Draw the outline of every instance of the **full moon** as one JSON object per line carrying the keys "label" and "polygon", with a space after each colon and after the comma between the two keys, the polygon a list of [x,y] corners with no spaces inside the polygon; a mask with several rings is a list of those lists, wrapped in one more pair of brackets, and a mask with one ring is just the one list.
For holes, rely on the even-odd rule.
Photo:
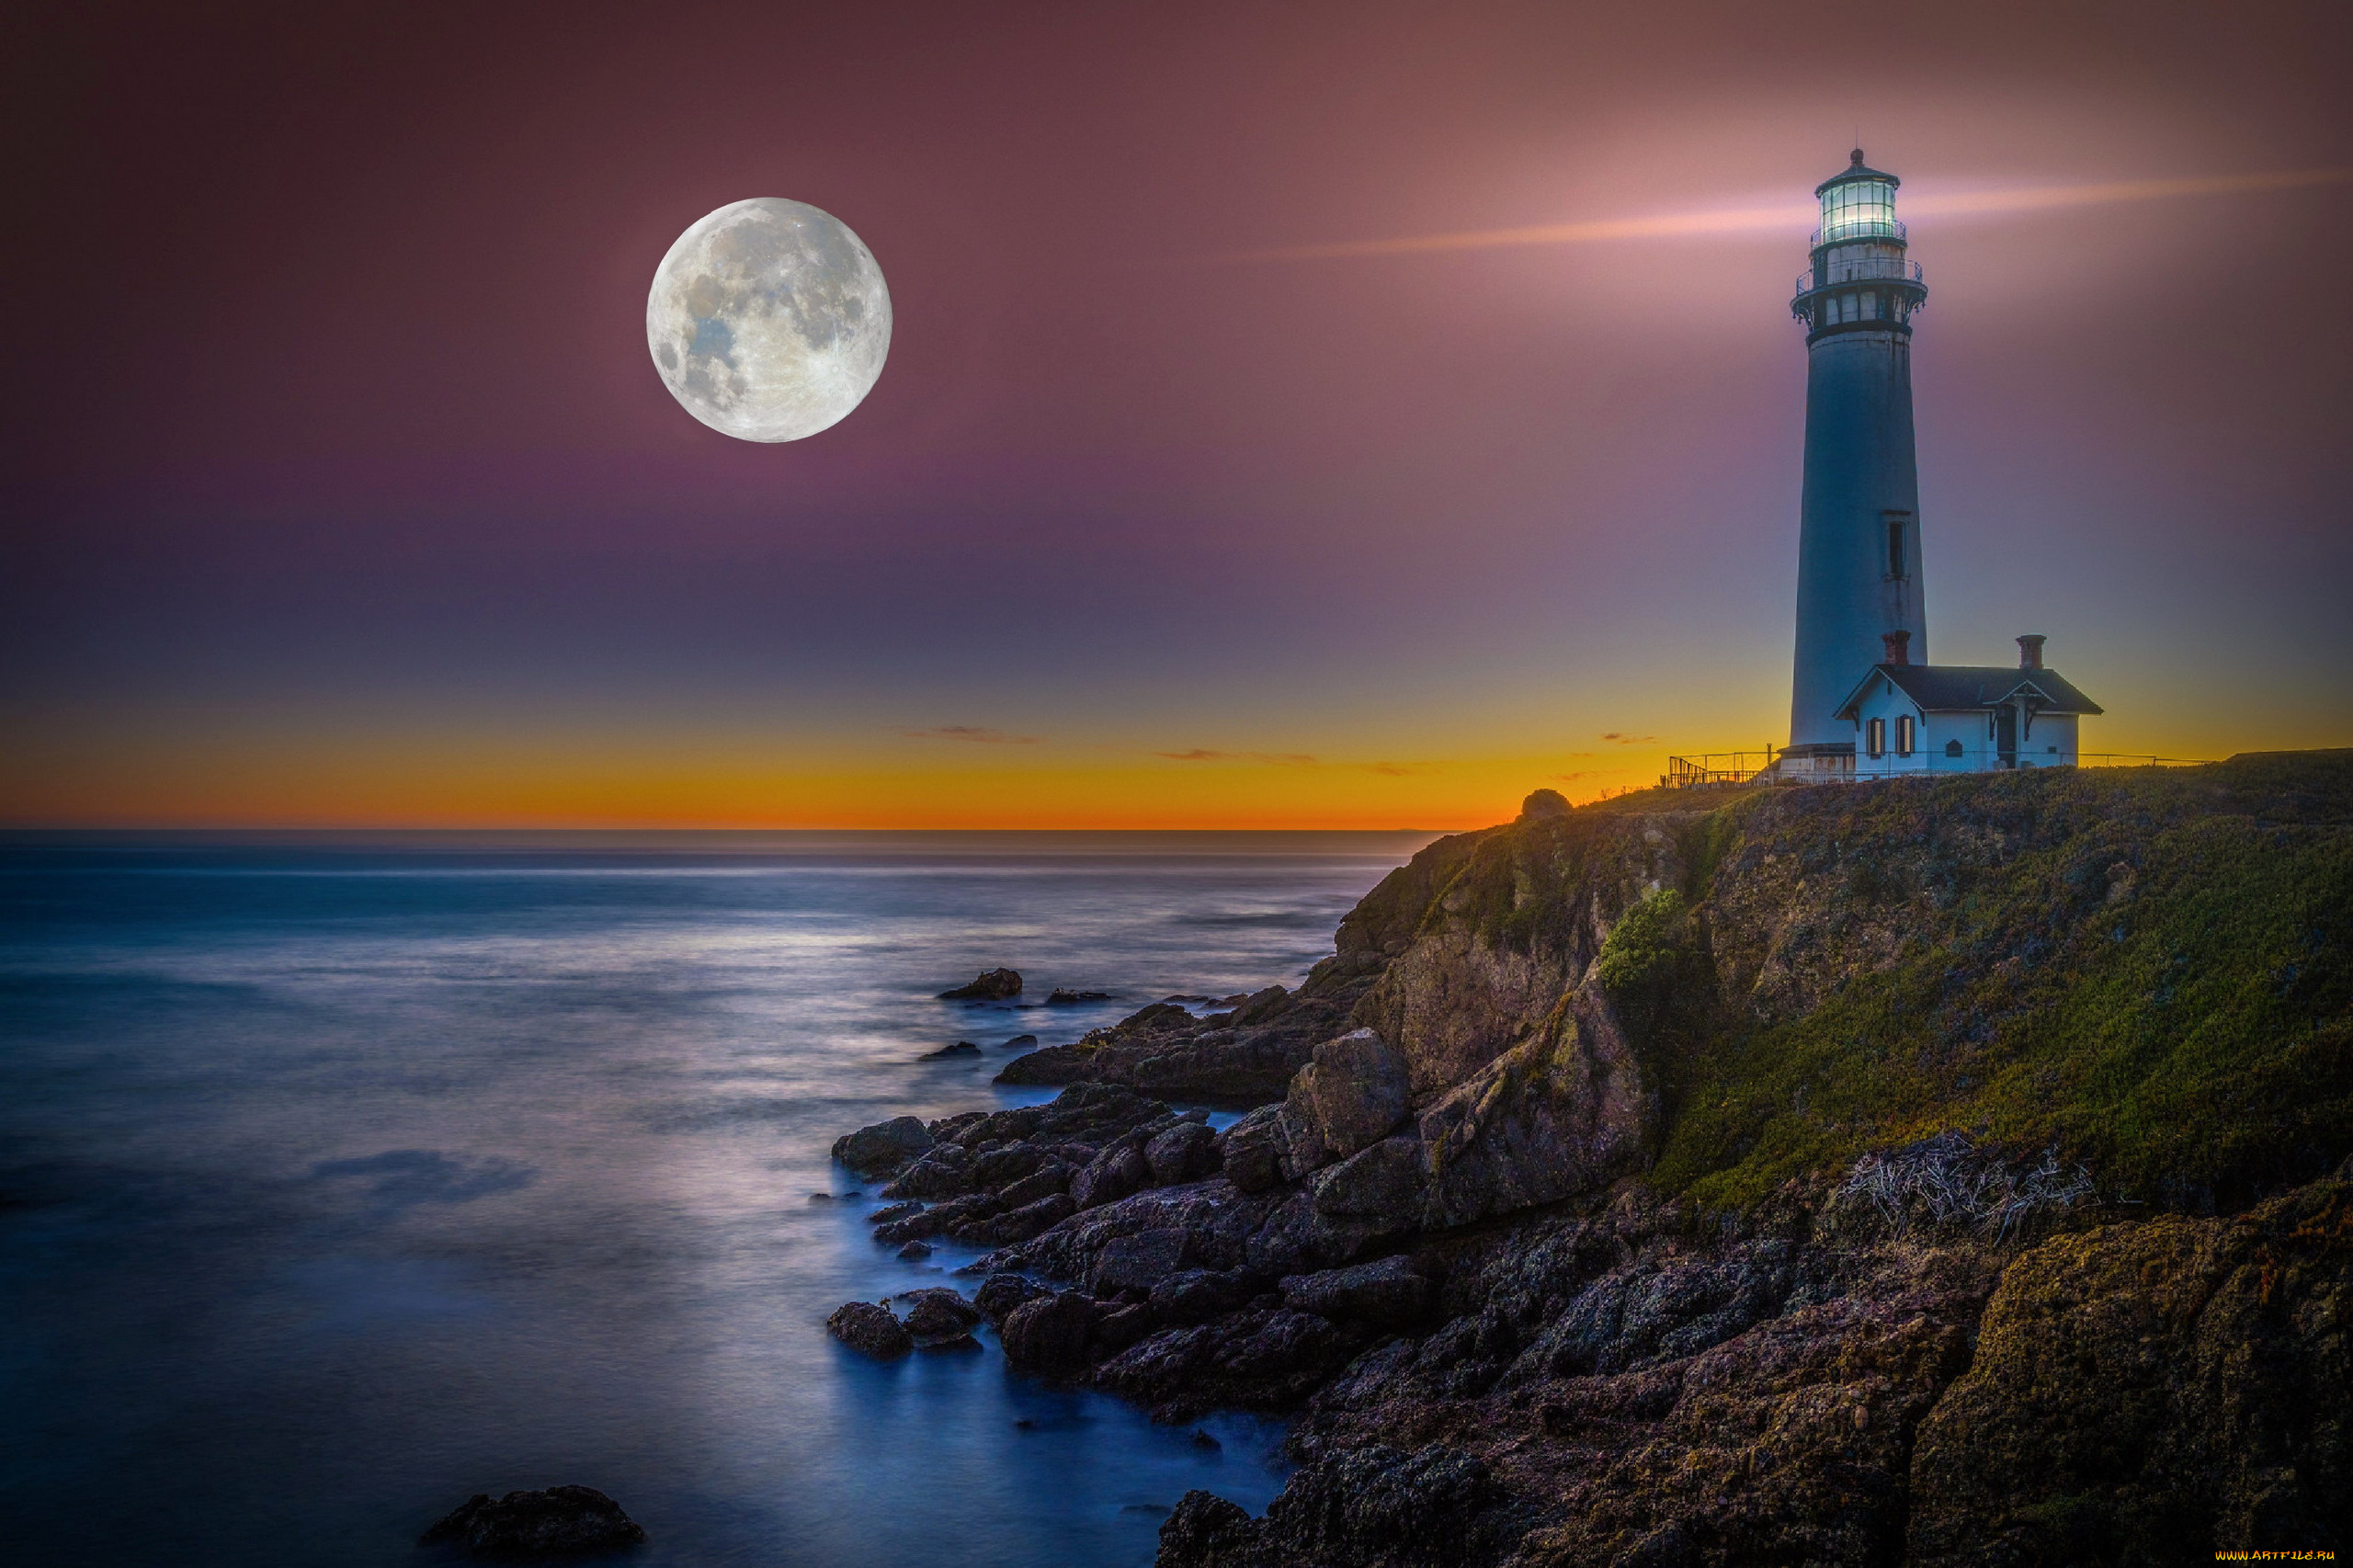
{"label": "full moon", "polygon": [[817,207],[784,199],[760,198],[733,202],[696,222],[671,246],[656,271],[647,301],[647,339],[653,359],[667,389],[694,417],[724,434],[749,441],[781,442],[803,438],[832,427],[859,404],[879,378],[889,348],[892,309],[881,270],[870,250],[847,226]]}

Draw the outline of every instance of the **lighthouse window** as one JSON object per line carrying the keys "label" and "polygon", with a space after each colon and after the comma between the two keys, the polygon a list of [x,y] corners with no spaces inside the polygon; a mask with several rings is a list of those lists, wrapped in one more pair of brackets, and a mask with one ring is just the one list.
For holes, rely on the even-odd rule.
{"label": "lighthouse window", "polygon": [[1887,574],[1889,577],[1901,579],[1906,575],[1904,546],[1904,526],[1902,521],[1891,519],[1887,524]]}
{"label": "lighthouse window", "polygon": [[1915,720],[1912,715],[1905,714],[1896,717],[1896,752],[1899,756],[1907,756],[1913,755],[1915,748]]}
{"label": "lighthouse window", "polygon": [[1866,748],[1869,756],[1874,758],[1882,756],[1885,753],[1885,719],[1877,717],[1868,720],[1866,726]]}

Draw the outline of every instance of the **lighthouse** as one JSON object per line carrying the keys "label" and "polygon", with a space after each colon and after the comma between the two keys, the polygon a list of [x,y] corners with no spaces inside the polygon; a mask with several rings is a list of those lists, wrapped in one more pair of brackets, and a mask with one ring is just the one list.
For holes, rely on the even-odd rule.
{"label": "lighthouse", "polygon": [[1909,358],[1913,318],[1927,293],[1894,209],[1897,176],[1869,167],[1858,148],[1846,170],[1816,187],[1821,215],[1807,271],[1797,279],[1791,311],[1807,333],[1808,381],[1790,743],[1757,771],[1745,752],[1670,757],[1661,786],[1678,789],[1767,784],[1826,784],[1942,773],[2080,766],[2079,720],[2104,710],[2045,662],[2045,634],[2018,635],[2017,666],[1928,664]]}
{"label": "lighthouse", "polygon": [[1810,269],[1798,278],[1791,312],[1807,331],[1808,382],[1791,722],[1783,770],[1851,770],[1858,736],[1853,720],[1838,712],[1860,672],[1881,662],[1889,634],[1901,634],[1911,660],[1927,662],[1910,364],[1912,318],[1927,298],[1919,266],[1908,259],[1905,226],[1894,217],[1898,176],[1869,167],[1857,148],[1847,169],[1817,187],[1822,225],[1813,233]]}

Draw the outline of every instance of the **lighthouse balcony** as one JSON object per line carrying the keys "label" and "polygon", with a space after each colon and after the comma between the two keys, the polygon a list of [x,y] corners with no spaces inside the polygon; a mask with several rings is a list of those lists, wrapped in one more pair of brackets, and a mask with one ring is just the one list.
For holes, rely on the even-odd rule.
{"label": "lighthouse balcony", "polygon": [[1818,290],[1859,282],[1894,281],[1925,286],[1923,269],[1918,263],[1893,256],[1863,256],[1835,260],[1798,275],[1792,287],[1798,297]]}

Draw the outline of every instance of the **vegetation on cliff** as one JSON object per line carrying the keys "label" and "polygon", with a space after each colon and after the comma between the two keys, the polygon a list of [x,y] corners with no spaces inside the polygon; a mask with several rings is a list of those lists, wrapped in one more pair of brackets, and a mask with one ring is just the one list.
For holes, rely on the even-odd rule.
{"label": "vegetation on cliff", "polygon": [[[1617,1007],[1656,1102],[1652,1183],[1702,1208],[1747,1208],[1790,1177],[1949,1129],[2017,1149],[2053,1147],[2092,1167],[2107,1197],[2179,1209],[2231,1208],[2325,1170],[2353,1146],[2353,751],[2250,756],[2197,769],[2027,771],[1837,789],[1630,797],[1478,835],[1455,878],[1429,904],[1424,930],[1456,920],[1496,953],[1556,951],[1568,971],[1592,951],[1590,979]],[[1629,843],[1670,840],[1672,867],[1655,886],[1629,880]]]}

